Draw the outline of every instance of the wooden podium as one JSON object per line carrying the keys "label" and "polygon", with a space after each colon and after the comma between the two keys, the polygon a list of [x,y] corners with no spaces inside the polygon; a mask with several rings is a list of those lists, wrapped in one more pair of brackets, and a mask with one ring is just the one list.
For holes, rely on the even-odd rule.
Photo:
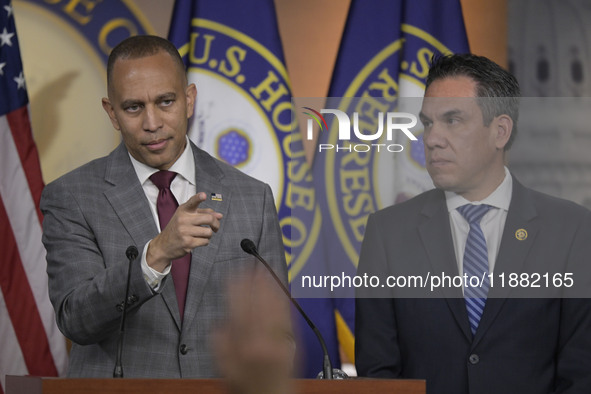
{"label": "wooden podium", "polygon": [[[227,394],[223,380],[211,379],[78,379],[47,378],[24,376],[6,376],[6,394],[97,394],[101,393],[118,394],[169,394],[184,393],[215,394]],[[425,381],[413,380],[389,380],[367,379],[334,380],[330,381],[318,380],[305,380],[294,380],[294,393],[309,394],[331,393],[346,394],[374,393],[413,394],[425,394],[426,386]]]}

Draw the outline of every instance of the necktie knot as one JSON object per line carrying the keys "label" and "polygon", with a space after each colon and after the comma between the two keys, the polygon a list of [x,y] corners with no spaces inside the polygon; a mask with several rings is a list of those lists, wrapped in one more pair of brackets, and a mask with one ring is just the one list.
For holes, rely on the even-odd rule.
{"label": "necktie knot", "polygon": [[170,189],[171,181],[176,177],[177,173],[170,171],[162,170],[155,173],[150,176],[151,181],[154,183],[159,190],[166,189]]}
{"label": "necktie knot", "polygon": [[467,220],[470,225],[475,224],[479,224],[484,215],[490,210],[491,206],[484,204],[477,205],[471,204],[467,204],[457,208],[461,215]]}

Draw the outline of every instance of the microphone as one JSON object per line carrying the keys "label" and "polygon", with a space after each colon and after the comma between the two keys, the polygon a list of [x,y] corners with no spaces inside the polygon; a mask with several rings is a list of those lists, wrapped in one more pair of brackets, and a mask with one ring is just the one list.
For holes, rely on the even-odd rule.
{"label": "microphone", "polygon": [[293,297],[292,296],[286,286],[282,283],[280,278],[275,273],[268,263],[262,258],[258,252],[257,248],[253,241],[249,239],[243,239],[240,244],[243,251],[257,258],[266,268],[294,306],[298,311],[315,334],[321,346],[324,355],[323,366],[323,371],[319,373],[317,378],[330,380],[335,379],[344,379],[349,378],[344,371],[337,369],[333,369],[329,356],[327,347],[324,339],[316,326]]}
{"label": "microphone", "polygon": [[120,322],[119,335],[117,347],[117,356],[114,370],[113,375],[114,378],[123,378],[122,355],[124,335],[125,321],[127,312],[127,308],[129,295],[131,274],[132,263],[138,255],[138,250],[136,246],[132,245],[127,248],[126,252],[126,256],[129,262],[127,277],[126,289],[124,302],[122,304],[123,306],[121,318]]}

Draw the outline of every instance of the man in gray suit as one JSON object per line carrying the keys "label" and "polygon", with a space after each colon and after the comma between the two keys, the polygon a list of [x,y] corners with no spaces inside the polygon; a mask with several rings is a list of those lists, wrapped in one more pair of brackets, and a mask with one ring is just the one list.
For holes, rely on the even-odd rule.
{"label": "man in gray suit", "polygon": [[[426,379],[428,394],[496,394],[589,393],[591,389],[591,301],[589,295],[591,248],[591,212],[578,205],[531,190],[519,183],[505,166],[506,153],[515,138],[518,109],[519,85],[512,75],[486,58],[466,54],[445,56],[434,60],[428,76],[425,97],[420,115],[424,128],[424,140],[427,169],[436,188],[405,202],[383,209],[370,216],[361,250],[358,273],[378,276],[419,274],[424,278],[426,274],[484,278],[480,285],[438,288],[430,295],[419,289],[409,290],[360,289],[356,301],[356,368],[361,376],[389,378]],[[526,275],[530,284],[543,287],[528,289],[528,281],[508,282],[510,274]],[[547,273],[551,279],[548,286],[544,279],[535,277]],[[574,285],[567,280],[569,272]]]}
{"label": "man in gray suit", "polygon": [[95,160],[50,183],[43,192],[41,207],[44,214],[43,239],[47,252],[50,297],[56,312],[57,324],[66,337],[73,342],[68,373],[69,377],[111,377],[115,365],[120,317],[126,286],[128,265],[125,254],[127,247],[134,244],[140,252],[130,270],[131,284],[122,363],[125,377],[174,378],[213,377],[219,375],[214,363],[210,333],[225,316],[228,284],[259,268],[255,261],[240,249],[240,240],[251,238],[283,281],[287,282],[283,244],[272,193],[268,186],[213,158],[190,142],[187,136],[188,118],[192,117],[196,94],[195,84],[188,85],[183,64],[175,47],[169,41],[153,36],[139,36],[127,39],[113,49],[108,62],[108,98],[103,98],[103,106],[115,128],[121,132],[123,142],[106,157]]}

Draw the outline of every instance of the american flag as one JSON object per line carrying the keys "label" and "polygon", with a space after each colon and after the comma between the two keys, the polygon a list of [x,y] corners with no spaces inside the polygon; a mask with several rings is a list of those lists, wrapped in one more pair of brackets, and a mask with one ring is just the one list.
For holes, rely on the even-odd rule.
{"label": "american flag", "polygon": [[67,360],[65,341],[55,324],[54,312],[48,297],[45,251],[41,242],[41,227],[42,215],[39,209],[39,204],[43,183],[38,153],[33,139],[28,111],[28,98],[14,20],[13,8],[8,0],[0,0],[0,303],[0,394],[4,393],[5,375],[18,375],[57,376],[65,371]]}

